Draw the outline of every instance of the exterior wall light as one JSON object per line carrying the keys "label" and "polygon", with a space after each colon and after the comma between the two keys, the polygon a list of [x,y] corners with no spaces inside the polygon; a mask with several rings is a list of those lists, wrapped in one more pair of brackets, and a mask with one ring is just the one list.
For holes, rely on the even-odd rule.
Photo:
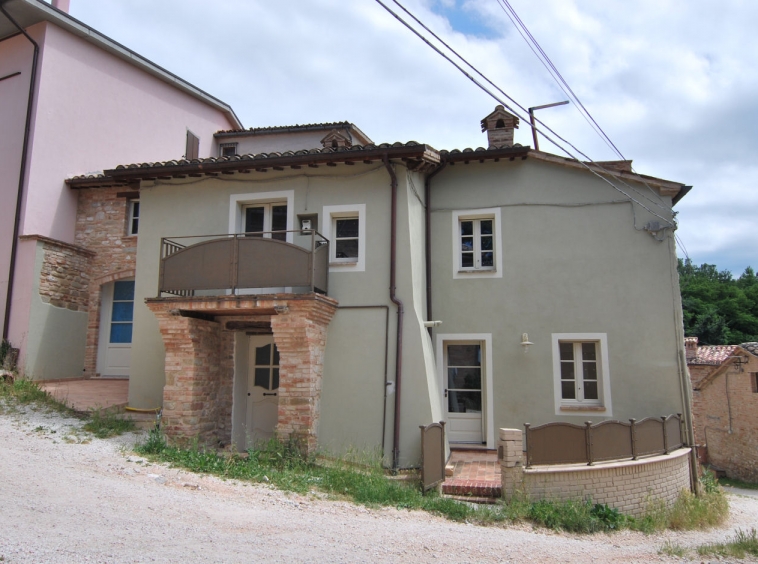
{"label": "exterior wall light", "polygon": [[528,352],[529,347],[535,343],[529,342],[529,338],[527,333],[523,333],[521,337],[521,345],[523,348],[524,355]]}
{"label": "exterior wall light", "polygon": [[438,326],[442,324],[442,320],[437,320],[433,321],[426,321],[423,323],[425,328],[429,328]]}

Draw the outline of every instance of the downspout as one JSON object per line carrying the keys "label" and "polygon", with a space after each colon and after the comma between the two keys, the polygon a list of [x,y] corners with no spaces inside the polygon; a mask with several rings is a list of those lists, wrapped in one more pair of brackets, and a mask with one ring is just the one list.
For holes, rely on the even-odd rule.
{"label": "downspout", "polygon": [[[425,183],[425,244],[426,266],[426,318],[429,322],[433,319],[432,310],[432,284],[431,267],[432,263],[431,258],[431,233],[430,229],[431,217],[431,179],[435,176],[447,166],[447,162],[444,161],[434,169],[427,177]],[[432,337],[433,328],[429,326],[428,331],[430,338]]]}
{"label": "downspout", "polygon": [[0,10],[8,19],[32,44],[34,49],[30,81],[26,119],[16,204],[12,245],[9,266],[9,271],[2,339],[7,341],[9,330],[9,326],[15,274],[15,267],[22,206],[23,192],[27,168],[27,158],[36,80],[39,46],[14,19],[0,3]]}
{"label": "downspout", "polygon": [[391,179],[391,237],[390,260],[390,282],[389,295],[390,299],[397,307],[396,361],[395,372],[395,401],[394,414],[392,471],[398,470],[399,462],[400,425],[401,391],[402,363],[402,336],[404,309],[403,302],[396,297],[396,255],[397,209],[397,178],[386,153],[381,157]]}

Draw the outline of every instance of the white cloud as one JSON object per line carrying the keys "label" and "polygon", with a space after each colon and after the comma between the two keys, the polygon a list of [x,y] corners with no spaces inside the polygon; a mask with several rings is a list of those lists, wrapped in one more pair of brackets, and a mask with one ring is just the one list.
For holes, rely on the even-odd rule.
{"label": "white cloud", "polygon": [[[543,0],[509,0],[577,94],[627,158],[634,158],[637,171],[695,186],[679,205],[680,235],[695,262],[709,262],[740,273],[748,263],[758,267],[756,231],[758,172],[753,164],[758,146],[758,73],[753,57],[757,51],[754,24],[758,19],[758,3],[724,0],[716,7],[706,0]],[[377,142],[417,140],[439,148],[475,147],[486,143],[477,122],[497,104],[372,1],[313,0],[228,0],[211,3],[199,0],[71,0],[71,14],[232,105],[247,127],[343,120],[353,121]],[[566,98],[531,52],[495,0],[406,0],[404,4],[521,104],[532,107]],[[541,111],[540,117],[595,159],[615,158],[572,106]],[[475,19],[491,33],[470,35],[459,32]],[[531,133],[523,122],[515,140],[531,145]]]}

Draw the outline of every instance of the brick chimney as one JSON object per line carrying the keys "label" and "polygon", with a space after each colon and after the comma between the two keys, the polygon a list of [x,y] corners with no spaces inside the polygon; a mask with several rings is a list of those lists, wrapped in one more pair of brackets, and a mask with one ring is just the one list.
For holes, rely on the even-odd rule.
{"label": "brick chimney", "polygon": [[514,143],[514,129],[519,127],[519,118],[506,111],[502,105],[498,105],[493,112],[481,120],[481,127],[483,132],[487,132],[489,148],[511,147]]}
{"label": "brick chimney", "polygon": [[686,359],[688,363],[693,360],[697,357],[698,347],[698,337],[685,337],[685,341]]}
{"label": "brick chimney", "polygon": [[57,9],[66,13],[69,13],[69,10],[70,0],[52,0],[52,6]]}

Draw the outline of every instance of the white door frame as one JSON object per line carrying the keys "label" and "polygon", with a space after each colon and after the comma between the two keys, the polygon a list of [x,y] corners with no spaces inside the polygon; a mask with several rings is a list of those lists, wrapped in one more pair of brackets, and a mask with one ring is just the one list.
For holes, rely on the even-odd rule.
{"label": "white door frame", "polygon": [[[111,345],[110,340],[111,320],[113,304],[113,299],[116,282],[130,281],[134,281],[133,277],[120,280],[112,281],[101,285],[100,290],[101,295],[100,316],[100,322],[97,347],[96,368],[96,373],[102,376],[130,377],[130,367],[123,369],[110,369],[107,367],[108,357],[108,350],[110,347],[115,348],[131,349],[134,336],[132,333],[132,342],[121,345]],[[132,329],[134,325],[132,321]]]}
{"label": "white door frame", "polygon": [[445,342],[462,341],[479,341],[483,349],[482,359],[483,377],[484,381],[482,389],[484,394],[483,402],[484,408],[483,418],[484,432],[484,441],[488,449],[495,449],[494,421],[493,374],[492,351],[492,334],[473,333],[471,334],[436,334],[436,363],[437,367],[440,397],[440,403],[443,415],[447,413],[447,405],[444,391],[447,387],[446,382],[444,351]]}

